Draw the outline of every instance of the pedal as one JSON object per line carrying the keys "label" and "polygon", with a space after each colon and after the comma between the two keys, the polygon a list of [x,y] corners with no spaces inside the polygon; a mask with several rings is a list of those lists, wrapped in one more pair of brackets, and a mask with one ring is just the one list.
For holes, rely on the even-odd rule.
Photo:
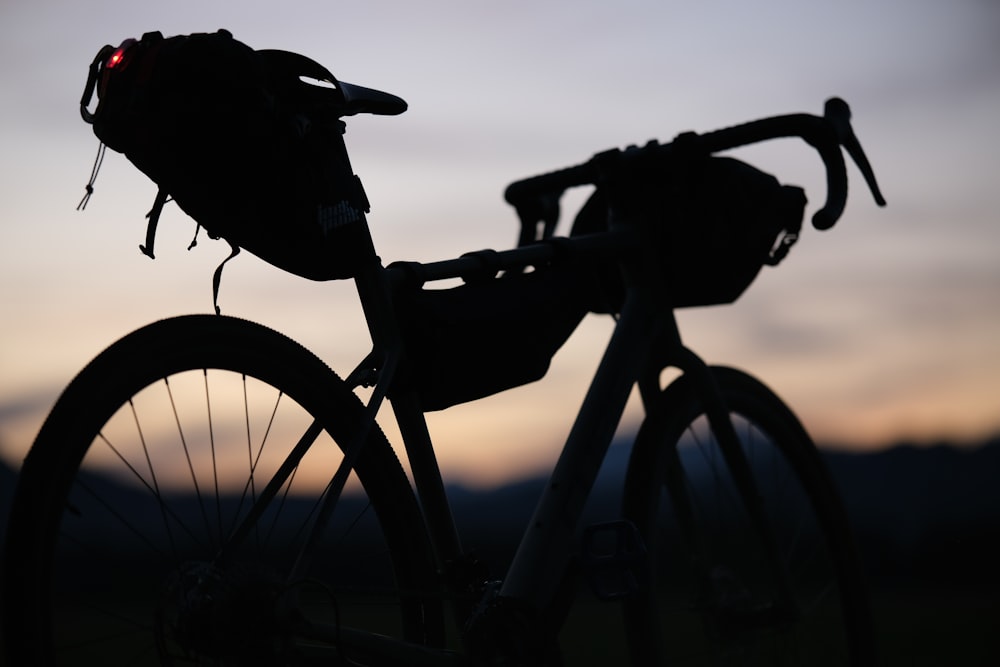
{"label": "pedal", "polygon": [[647,551],[638,529],[628,520],[618,520],[589,526],[584,531],[582,541],[582,563],[585,574],[595,595],[602,600],[615,600],[630,596],[643,589],[648,583],[648,564]]}

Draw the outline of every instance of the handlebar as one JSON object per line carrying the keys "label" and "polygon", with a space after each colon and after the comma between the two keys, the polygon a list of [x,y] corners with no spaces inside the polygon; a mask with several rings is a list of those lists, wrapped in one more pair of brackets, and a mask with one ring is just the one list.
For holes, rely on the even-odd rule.
{"label": "handlebar", "polygon": [[885,202],[875,178],[874,173],[850,124],[851,112],[846,102],[839,98],[831,98],[825,104],[823,117],[807,114],[792,114],[762,119],[702,134],[690,132],[681,134],[670,144],[650,143],[643,147],[624,151],[613,149],[596,155],[585,163],[511,183],[505,191],[505,200],[516,207],[523,220],[550,220],[554,200],[556,204],[563,191],[571,187],[601,183],[605,176],[602,172],[608,163],[607,156],[614,155],[623,158],[621,165],[625,166],[639,159],[669,159],[679,154],[709,154],[781,137],[798,137],[817,150],[826,168],[827,196],[824,205],[813,215],[812,224],[821,231],[832,227],[843,213],[847,196],[847,176],[841,146],[845,148],[861,172],[877,204],[884,207]]}

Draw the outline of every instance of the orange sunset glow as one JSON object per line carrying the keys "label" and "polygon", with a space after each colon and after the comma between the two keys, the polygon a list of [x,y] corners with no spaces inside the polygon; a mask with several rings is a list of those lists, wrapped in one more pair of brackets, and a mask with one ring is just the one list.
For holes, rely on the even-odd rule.
{"label": "orange sunset glow", "polygon": [[[856,170],[849,167],[850,197],[842,222],[826,233],[806,226],[801,240],[781,267],[764,269],[755,284],[733,305],[679,312],[685,342],[710,362],[742,367],[768,383],[794,408],[819,444],[869,452],[901,442],[969,444],[1000,431],[1000,131],[999,10],[986,2],[883,2],[861,6],[819,2],[727,3],[728,11],[697,4],[592,1],[493,5],[384,2],[350,4],[313,2],[255,4],[60,2],[8,3],[0,10],[3,151],[0,162],[0,459],[16,469],[62,387],[101,349],[136,327],[175,314],[211,311],[211,274],[230,249],[204,238],[187,253],[195,223],[169,204],[162,218],[155,262],[137,251],[156,187],[122,157],[109,151],[87,209],[76,212],[99,143],[77,112],[89,62],[100,46],[156,29],[167,35],[226,28],[248,45],[302,51],[348,81],[397,93],[411,106],[400,118],[348,118],[347,145],[372,202],[370,224],[383,261],[444,259],[482,248],[508,248],[516,241],[516,216],[502,201],[503,188],[512,180],[582,161],[601,150],[791,112],[821,113],[823,100],[837,94],[852,104],[855,128],[880,179],[889,206],[877,208]],[[614,323],[591,315],[555,358],[545,380],[428,417],[447,479],[487,487],[549,468],[555,459]],[[261,322],[303,343],[345,377],[370,348],[351,282],[313,283],[283,273],[245,252],[225,269],[220,301],[224,313]],[[736,156],[807,190],[809,216],[824,199],[822,164],[802,142],[779,141],[738,151]],[[621,432],[635,430],[642,415],[638,405],[630,405]],[[388,409],[379,420],[394,446],[399,444]]]}

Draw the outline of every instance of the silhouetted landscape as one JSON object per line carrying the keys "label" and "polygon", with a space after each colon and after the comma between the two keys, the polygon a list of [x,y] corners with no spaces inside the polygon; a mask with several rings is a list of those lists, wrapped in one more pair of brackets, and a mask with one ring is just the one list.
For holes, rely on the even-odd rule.
{"label": "silhouetted landscape", "polygon": [[[943,445],[920,447],[902,444],[873,454],[824,453],[831,472],[840,488],[856,534],[870,582],[885,664],[993,664],[1000,655],[1000,643],[994,631],[1000,626],[1000,609],[996,604],[1000,588],[1000,483],[1000,437],[973,447],[956,448]],[[512,554],[517,537],[530,515],[544,480],[529,479],[487,491],[451,486],[450,495],[465,544],[501,569]],[[621,496],[613,481],[621,478],[627,461],[628,447],[613,445],[588,510],[588,522],[615,519]],[[4,530],[17,473],[0,464],[0,530]]]}

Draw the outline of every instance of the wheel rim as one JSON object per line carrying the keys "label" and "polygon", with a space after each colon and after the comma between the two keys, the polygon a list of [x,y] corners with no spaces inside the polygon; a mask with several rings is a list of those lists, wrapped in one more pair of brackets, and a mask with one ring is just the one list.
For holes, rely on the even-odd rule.
{"label": "wheel rim", "polygon": [[51,567],[52,639],[58,654],[70,664],[260,664],[291,662],[319,649],[314,625],[325,625],[328,639],[342,623],[400,637],[399,593],[393,581],[391,561],[374,512],[354,473],[318,545],[316,559],[307,566],[295,566],[318,510],[318,496],[340,460],[340,448],[324,431],[238,547],[228,547],[226,563],[219,560],[220,549],[244,518],[283,458],[313,422],[310,412],[285,393],[242,373],[200,369],[175,374],[149,385],[110,415],[90,444],[69,489],[61,519]]}
{"label": "wheel rim", "polygon": [[850,664],[837,560],[826,541],[827,518],[816,518],[810,496],[778,441],[767,433],[775,426],[762,425],[741,415],[733,415],[734,425],[751,468],[783,562],[792,599],[783,594],[768,564],[761,538],[755,532],[705,417],[697,417],[662,446],[669,452],[660,458],[660,481],[673,480],[650,507],[645,533],[652,553],[655,585],[647,609],[655,609],[655,627],[646,634],[659,637],[662,652],[675,664]]}

